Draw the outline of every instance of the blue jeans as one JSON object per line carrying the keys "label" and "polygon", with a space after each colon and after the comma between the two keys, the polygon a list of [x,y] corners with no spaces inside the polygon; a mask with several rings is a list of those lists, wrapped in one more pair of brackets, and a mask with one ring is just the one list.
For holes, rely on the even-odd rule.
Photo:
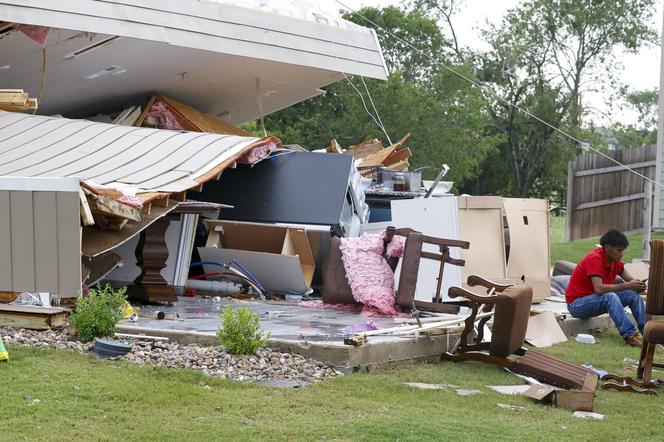
{"label": "blue jeans", "polygon": [[594,294],[578,298],[568,305],[568,309],[572,316],[579,318],[588,318],[601,315],[608,312],[623,338],[627,338],[637,331],[625,313],[624,308],[629,306],[638,326],[639,330],[642,334],[645,322],[645,305],[639,294],[633,290],[625,290],[618,292],[609,292],[601,294]]}

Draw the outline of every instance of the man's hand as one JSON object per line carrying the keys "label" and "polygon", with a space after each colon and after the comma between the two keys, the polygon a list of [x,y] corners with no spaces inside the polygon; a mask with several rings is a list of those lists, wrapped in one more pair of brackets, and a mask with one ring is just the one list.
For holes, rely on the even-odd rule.
{"label": "man's hand", "polygon": [[641,292],[645,290],[646,288],[646,284],[642,281],[638,279],[633,279],[623,284],[625,284],[626,289],[635,290],[633,291]]}

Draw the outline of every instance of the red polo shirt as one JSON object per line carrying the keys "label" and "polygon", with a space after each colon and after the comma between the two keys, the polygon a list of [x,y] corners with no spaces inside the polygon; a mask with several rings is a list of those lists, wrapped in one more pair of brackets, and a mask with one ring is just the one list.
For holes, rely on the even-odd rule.
{"label": "red polo shirt", "polygon": [[573,272],[568,286],[566,292],[566,302],[569,304],[579,297],[587,296],[595,293],[594,287],[590,278],[595,275],[602,278],[603,283],[608,284],[615,284],[616,276],[622,274],[624,267],[621,261],[609,263],[603,248],[600,247],[586,255],[578,264]]}

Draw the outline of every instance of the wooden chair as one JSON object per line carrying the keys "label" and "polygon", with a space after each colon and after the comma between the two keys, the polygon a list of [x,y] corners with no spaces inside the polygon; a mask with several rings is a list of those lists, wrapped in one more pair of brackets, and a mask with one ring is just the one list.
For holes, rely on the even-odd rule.
{"label": "wooden chair", "polygon": [[[507,285],[497,284],[476,275],[468,276],[467,284],[472,287],[479,285],[485,287],[488,291],[488,295],[479,295],[462,288],[456,287],[450,288],[448,295],[452,298],[462,297],[468,300],[471,311],[471,315],[466,319],[464,329],[457,345],[449,351],[441,355],[441,359],[457,362],[469,360],[475,360],[512,368],[513,360],[509,358],[512,354],[525,355],[524,343],[532,299],[532,287],[525,285]],[[492,336],[490,342],[483,342],[485,325],[491,318],[490,316],[482,317],[475,328],[476,318],[479,312],[486,313],[494,311],[493,320]],[[477,327],[477,335],[472,344],[468,344],[468,336]]]}
{"label": "wooden chair", "polygon": [[[532,287],[525,285],[507,285],[497,284],[476,275],[470,275],[467,282],[470,287],[480,285],[488,290],[488,295],[478,295],[462,288],[454,287],[449,290],[449,296],[454,298],[460,296],[468,299],[472,312],[467,319],[458,344],[449,351],[441,355],[441,359],[456,362],[475,360],[508,368],[518,373],[533,377],[541,381],[561,388],[594,391],[598,379],[597,374],[577,364],[566,361],[535,350],[526,350],[523,346],[525,338],[532,299]],[[490,342],[483,342],[485,324],[492,318],[488,316],[482,317],[475,326],[478,314],[494,312]],[[472,344],[468,344],[468,335],[477,327],[477,335]]]}
{"label": "wooden chair", "polygon": [[[386,236],[384,240],[383,254],[391,269],[395,271],[400,259],[396,257],[387,257],[387,246],[395,235],[406,237],[399,282],[396,292],[396,304],[404,311],[413,311],[422,310],[449,313],[458,313],[459,305],[443,304],[441,294],[442,280],[445,264],[463,266],[465,261],[452,258],[450,254],[450,247],[470,248],[469,242],[439,238],[424,235],[410,228],[397,228],[389,226],[386,230]],[[327,303],[339,303],[350,304],[355,303],[346,275],[341,258],[340,244],[341,239],[332,237],[330,251],[323,266],[323,301]],[[438,282],[436,292],[432,296],[432,302],[414,300],[419,271],[420,259],[431,259],[440,262],[437,278]],[[422,251],[424,244],[432,244],[438,247],[439,253]]]}

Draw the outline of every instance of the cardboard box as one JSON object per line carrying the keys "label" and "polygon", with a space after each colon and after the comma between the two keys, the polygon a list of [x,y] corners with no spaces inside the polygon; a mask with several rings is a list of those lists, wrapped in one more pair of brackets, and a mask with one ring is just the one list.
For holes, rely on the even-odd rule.
{"label": "cardboard box", "polygon": [[[282,293],[291,291],[302,293],[309,289],[315,268],[315,262],[305,230],[267,224],[211,220],[205,221],[209,233],[206,247],[199,247],[198,250],[202,261],[218,262],[222,264],[235,260],[252,273],[268,291]],[[203,266],[206,273],[219,271],[219,267],[207,265]]]}
{"label": "cardboard box", "polygon": [[588,376],[582,388],[578,390],[571,390],[561,389],[547,384],[537,385],[533,385],[527,390],[523,394],[536,400],[546,403],[550,403],[558,407],[568,409],[574,411],[593,411],[595,390],[597,385],[598,380],[597,376]]}

